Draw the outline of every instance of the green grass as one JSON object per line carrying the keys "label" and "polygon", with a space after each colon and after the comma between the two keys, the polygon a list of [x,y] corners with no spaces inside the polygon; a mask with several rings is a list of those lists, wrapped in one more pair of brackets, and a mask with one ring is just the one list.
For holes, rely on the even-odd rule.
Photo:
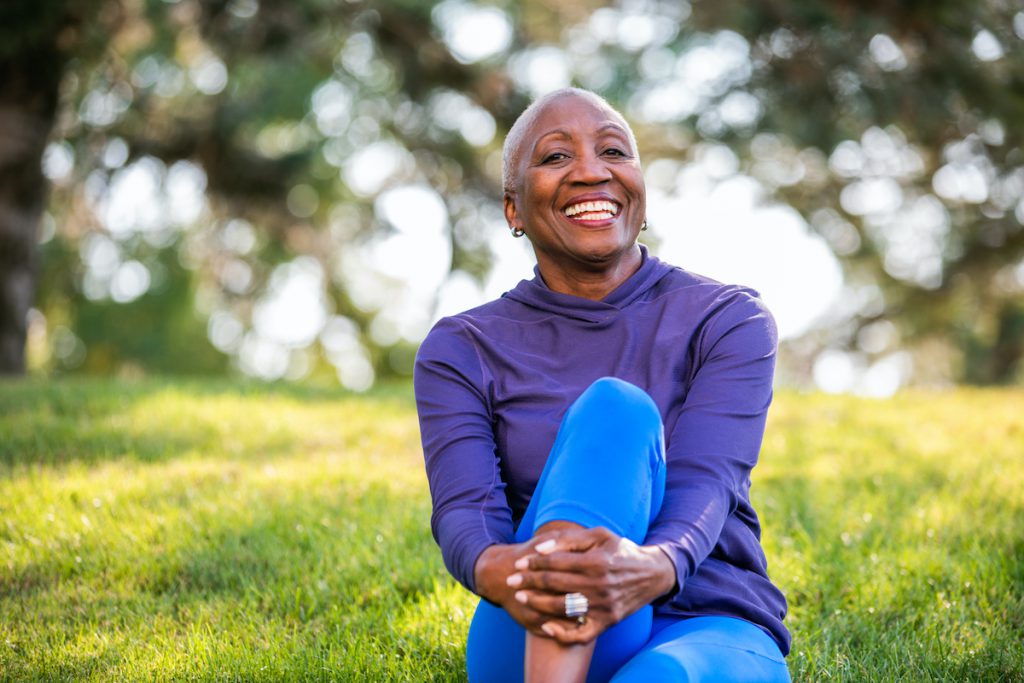
{"label": "green grass", "polygon": [[[359,397],[337,391],[178,381],[64,381],[0,383],[0,680],[462,680],[463,641],[475,600],[447,577],[429,532],[429,504],[410,389],[400,385]],[[1024,673],[1024,392],[1003,390],[904,395],[887,402],[781,393],[776,400],[752,494],[762,519],[772,576],[790,597],[794,649],[789,661],[796,680],[1022,681]]]}

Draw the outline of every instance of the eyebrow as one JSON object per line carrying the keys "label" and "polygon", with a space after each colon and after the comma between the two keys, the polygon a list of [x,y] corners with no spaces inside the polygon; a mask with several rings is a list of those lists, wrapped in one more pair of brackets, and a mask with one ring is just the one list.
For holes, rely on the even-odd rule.
{"label": "eyebrow", "polygon": [[598,132],[602,133],[610,129],[623,135],[628,138],[627,130],[620,125],[613,122],[610,122],[600,127]]}
{"label": "eyebrow", "polygon": [[571,139],[571,134],[567,131],[563,129],[555,129],[545,133],[538,137],[534,149],[538,146],[541,141],[548,137],[554,136],[566,139]]}
{"label": "eyebrow", "polygon": [[[535,153],[542,140],[548,137],[554,136],[565,139],[572,139],[572,135],[564,129],[559,128],[546,132],[540,136],[531,151]],[[619,124],[612,122],[608,122],[598,129],[598,134],[603,134],[610,130],[624,136],[628,141],[629,137],[627,131]]]}

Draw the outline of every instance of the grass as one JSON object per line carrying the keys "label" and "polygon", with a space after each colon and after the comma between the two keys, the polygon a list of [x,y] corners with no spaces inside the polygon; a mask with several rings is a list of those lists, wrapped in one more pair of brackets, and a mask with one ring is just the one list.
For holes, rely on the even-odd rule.
{"label": "grass", "polygon": [[[448,578],[429,532],[429,505],[409,387],[397,385],[362,397],[329,390],[255,387],[221,382],[65,380],[0,384],[0,680],[247,680],[462,681],[463,642],[475,599]],[[764,541],[773,577],[790,598],[794,649],[789,661],[795,680],[1023,681],[1024,663],[1024,391],[961,391],[939,394],[908,394],[886,401],[780,393],[776,400],[752,494],[765,528]]]}

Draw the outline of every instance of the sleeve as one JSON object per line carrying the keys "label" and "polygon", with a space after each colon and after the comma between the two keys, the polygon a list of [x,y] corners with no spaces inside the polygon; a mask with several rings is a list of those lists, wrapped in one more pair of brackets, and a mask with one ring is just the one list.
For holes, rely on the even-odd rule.
{"label": "sleeve", "polygon": [[739,501],[746,499],[751,471],[757,461],[771,398],[777,341],[775,321],[760,300],[744,290],[735,290],[711,312],[697,341],[696,365],[679,418],[670,428],[667,441],[667,475],[665,500],[645,542],[660,547],[676,565],[677,590],[660,601],[671,601],[717,544],[727,519],[735,512]]}
{"label": "sleeve", "polygon": [[449,573],[474,593],[474,569],[477,558],[489,545],[511,542],[514,533],[512,514],[505,495],[505,484],[501,479],[483,368],[476,349],[458,320],[446,317],[433,328],[418,351],[414,369],[414,386],[427,476],[432,499],[431,527]]}

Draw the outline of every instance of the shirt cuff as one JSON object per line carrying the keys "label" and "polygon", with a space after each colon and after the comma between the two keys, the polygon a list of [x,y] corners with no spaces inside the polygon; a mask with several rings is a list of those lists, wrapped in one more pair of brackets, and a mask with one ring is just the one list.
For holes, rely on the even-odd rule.
{"label": "shirt cuff", "polygon": [[441,522],[437,528],[436,538],[441,549],[445,564],[451,575],[471,592],[476,593],[474,572],[476,562],[483,551],[497,542],[479,525],[479,514],[462,514],[458,511],[452,511]]}
{"label": "shirt cuff", "polygon": [[675,586],[670,590],[652,602],[651,604],[656,607],[669,603],[680,593],[687,577],[685,566],[685,562],[682,562],[679,556],[680,552],[678,545],[672,542],[666,541],[652,544],[666,555],[674,567],[676,579]]}

